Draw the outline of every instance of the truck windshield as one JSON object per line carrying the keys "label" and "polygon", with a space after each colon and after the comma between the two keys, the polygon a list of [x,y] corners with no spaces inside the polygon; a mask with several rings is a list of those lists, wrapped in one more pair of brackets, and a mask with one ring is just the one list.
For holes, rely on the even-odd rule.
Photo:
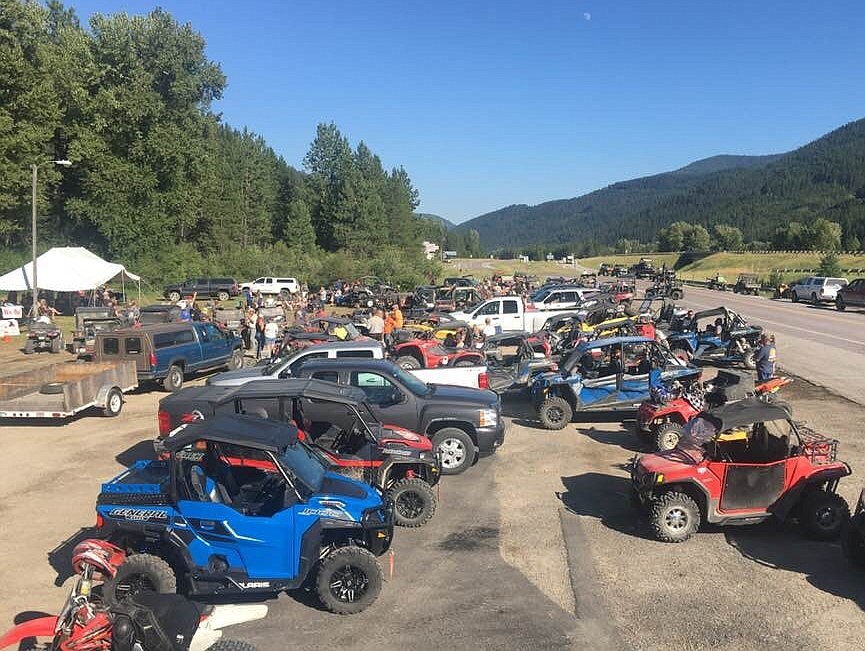
{"label": "truck windshield", "polygon": [[429,391],[428,385],[414,376],[399,367],[395,366],[393,368],[393,373],[394,377],[416,395],[426,395]]}
{"label": "truck windshield", "polygon": [[289,476],[295,477],[303,483],[309,491],[316,494],[320,489],[325,472],[325,467],[321,459],[303,443],[299,442],[293,445],[287,446],[280,458],[284,468],[289,472]]}

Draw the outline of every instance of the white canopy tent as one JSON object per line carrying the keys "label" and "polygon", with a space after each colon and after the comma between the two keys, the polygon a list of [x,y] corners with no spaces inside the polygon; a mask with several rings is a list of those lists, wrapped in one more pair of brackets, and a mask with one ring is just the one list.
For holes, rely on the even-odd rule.
{"label": "white canopy tent", "polygon": [[[37,257],[37,281],[40,289],[63,292],[93,290],[119,276],[125,292],[125,279],[130,279],[138,284],[138,292],[140,297],[140,277],[130,272],[121,264],[109,262],[82,247],[55,247]],[[18,268],[0,276],[0,290],[13,291],[32,291],[33,266],[32,261]]]}

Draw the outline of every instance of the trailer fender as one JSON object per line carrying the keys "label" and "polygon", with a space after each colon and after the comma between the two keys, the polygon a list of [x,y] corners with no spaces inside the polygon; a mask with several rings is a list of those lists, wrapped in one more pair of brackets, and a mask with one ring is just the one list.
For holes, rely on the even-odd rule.
{"label": "trailer fender", "polygon": [[[96,395],[94,402],[95,406],[102,408],[106,408],[109,393],[114,389],[116,389],[122,393],[122,390],[116,385],[107,384],[100,387]],[[127,401],[123,400],[124,404]]]}

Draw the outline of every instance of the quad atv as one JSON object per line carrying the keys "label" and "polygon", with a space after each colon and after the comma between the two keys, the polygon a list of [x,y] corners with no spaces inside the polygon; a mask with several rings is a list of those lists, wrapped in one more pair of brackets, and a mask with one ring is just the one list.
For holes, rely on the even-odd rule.
{"label": "quad atv", "polygon": [[30,324],[24,349],[24,354],[31,354],[35,352],[47,350],[53,353],[59,353],[64,350],[64,338],[62,330],[59,325],[49,322],[45,322],[37,320]]}
{"label": "quad atv", "polygon": [[750,370],[756,367],[754,356],[759,344],[762,327],[748,324],[740,315],[724,307],[720,307],[695,313],[692,322],[686,326],[682,320],[674,323],[667,338],[668,344],[675,354],[685,360],[698,363],[726,365],[740,363]]}
{"label": "quad atv", "polygon": [[754,398],[728,404],[701,414],[689,422],[677,447],[670,451],[635,456],[631,465],[633,499],[648,518],[656,538],[664,542],[682,542],[697,532],[703,521],[717,525],[757,523],[773,516],[783,520],[796,519],[806,534],[816,539],[827,540],[837,538],[849,516],[849,506],[836,491],[840,479],[852,473],[849,465],[837,459],[837,441],[819,434],[792,420],[788,408]]}
{"label": "quad atv", "polygon": [[[398,335],[390,353],[396,364],[407,370],[412,370],[442,366],[472,366],[482,363],[483,355],[472,347],[473,328],[463,321],[446,321],[411,338],[402,337]],[[464,348],[455,348],[456,336],[460,331],[464,334]],[[446,333],[442,342],[441,338],[442,333]]]}
{"label": "quad atv", "polygon": [[664,278],[656,281],[649,287],[645,291],[645,297],[650,298],[667,297],[673,300],[682,300],[684,297],[684,289],[682,281],[668,278]]}
{"label": "quad atv", "polygon": [[547,429],[560,430],[570,423],[575,413],[583,411],[634,411],[650,394],[649,376],[652,369],[657,369],[663,381],[678,380],[688,385],[699,378],[701,371],[679,360],[661,343],[647,337],[631,336],[596,340],[582,344],[575,349],[557,372],[542,373],[536,376],[531,389],[531,399],[542,425]]}
{"label": "quad atv", "polygon": [[438,502],[434,488],[440,477],[440,466],[428,438],[400,427],[378,423],[365,403],[366,395],[363,390],[318,380],[286,379],[282,380],[259,380],[236,387],[206,386],[185,389],[161,400],[159,411],[160,435],[166,435],[176,426],[189,420],[209,418],[216,414],[244,413],[275,420],[289,421],[300,428],[299,437],[318,451],[332,471],[374,485],[394,504],[395,524],[408,527],[421,527],[433,517]]}
{"label": "quad atv", "polygon": [[129,556],[103,588],[106,600],[117,603],[140,591],[169,592],[176,586],[191,595],[271,594],[308,585],[314,589],[325,608],[340,615],[360,612],[376,600],[382,585],[382,572],[376,557],[386,552],[392,541],[393,511],[374,487],[330,472],[323,458],[299,439],[297,427],[252,416],[228,415],[186,424],[160,443],[164,460],[140,461],[104,485],[97,501],[98,535],[126,551]]}
{"label": "quad atv", "polygon": [[750,371],[743,373],[726,370],[720,371],[714,380],[705,384],[693,383],[687,391],[676,381],[669,388],[661,384],[653,387],[649,398],[640,405],[637,416],[637,431],[649,440],[658,451],[673,450],[678,443],[685,425],[707,407],[716,407],[726,403],[753,397],[769,402],[776,402],[775,394],[783,387],[793,381],[788,377],[775,377],[755,385]]}

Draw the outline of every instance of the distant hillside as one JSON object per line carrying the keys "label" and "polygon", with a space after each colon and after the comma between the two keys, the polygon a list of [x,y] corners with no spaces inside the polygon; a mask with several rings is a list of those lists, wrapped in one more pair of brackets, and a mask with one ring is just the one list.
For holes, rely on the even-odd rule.
{"label": "distant hillside", "polygon": [[865,242],[865,119],[842,127],[803,147],[787,154],[764,156],[716,156],[698,161],[676,171],[621,182],[576,198],[552,201],[534,206],[514,205],[480,216],[457,226],[457,231],[477,230],[485,249],[541,243],[559,243],[591,240],[611,245],[620,237],[650,242],[664,226],[679,220],[710,226],[719,222],[741,227],[747,240],[768,240],[779,225],[794,221],[808,222],[820,216],[840,222],[846,235],[854,235]]}
{"label": "distant hillside", "polygon": [[418,217],[435,223],[442,224],[446,230],[451,230],[456,228],[456,225],[450,221],[438,215],[427,213],[415,213]]}

